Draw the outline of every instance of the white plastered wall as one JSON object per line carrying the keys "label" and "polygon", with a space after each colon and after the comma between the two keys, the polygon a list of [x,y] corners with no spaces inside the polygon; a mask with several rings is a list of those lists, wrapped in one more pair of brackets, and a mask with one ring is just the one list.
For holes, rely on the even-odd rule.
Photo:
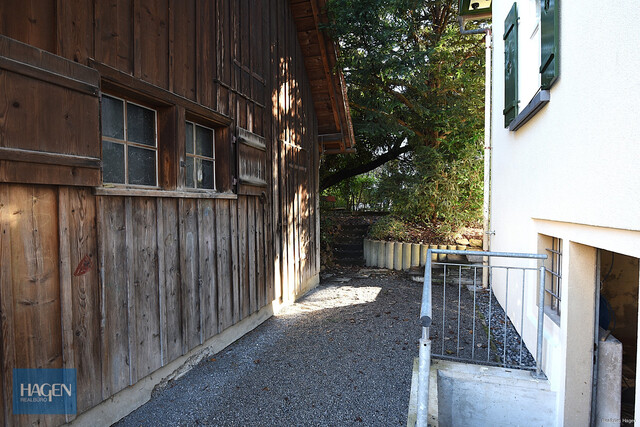
{"label": "white plastered wall", "polygon": [[[551,90],[551,102],[515,133],[505,129],[502,111],[504,107],[504,21],[514,1],[493,0],[493,66],[491,198],[491,251],[538,252],[538,233],[562,238],[567,255],[563,259],[563,272],[570,272],[571,253],[565,248],[574,243],[640,257],[640,106],[640,49],[638,45],[638,26],[640,22],[640,4],[635,0],[608,2],[560,0],[560,77]],[[535,0],[519,0],[519,112],[526,106],[539,87],[539,2]],[[567,357],[567,347],[571,342],[567,335],[566,315],[558,325],[546,318],[543,365],[554,390],[558,392],[558,425],[563,423],[565,380],[571,357]],[[530,350],[535,351],[536,298],[535,289],[526,289],[524,337]],[[509,299],[510,312],[516,313],[521,299]],[[572,302],[566,298],[561,301],[564,314]],[[585,312],[592,316],[594,307],[581,307]]]}

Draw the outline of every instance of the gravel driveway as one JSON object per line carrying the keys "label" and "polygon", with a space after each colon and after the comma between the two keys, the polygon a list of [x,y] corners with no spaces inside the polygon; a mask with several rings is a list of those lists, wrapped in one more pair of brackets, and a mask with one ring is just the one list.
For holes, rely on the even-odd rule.
{"label": "gravel driveway", "polygon": [[320,286],[280,314],[273,317],[214,357],[202,362],[187,374],[155,394],[152,400],[119,422],[123,426],[190,425],[241,426],[381,426],[406,425],[413,358],[418,355],[417,342],[421,333],[418,321],[422,284],[410,280],[405,274],[381,270],[361,270],[356,268],[336,270],[324,274]]}

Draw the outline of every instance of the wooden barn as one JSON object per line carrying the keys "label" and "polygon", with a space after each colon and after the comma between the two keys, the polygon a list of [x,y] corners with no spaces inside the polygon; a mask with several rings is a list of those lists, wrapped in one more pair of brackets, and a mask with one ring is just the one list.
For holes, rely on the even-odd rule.
{"label": "wooden barn", "polygon": [[[323,30],[325,0],[2,0],[0,4],[0,349],[0,416],[6,425],[109,424],[145,402],[154,386],[205,355],[218,351],[318,283],[319,263],[318,165],[321,154],[353,151],[354,141],[343,78],[336,68],[336,47]],[[12,395],[14,368],[67,368],[77,370],[77,414],[14,415]]]}

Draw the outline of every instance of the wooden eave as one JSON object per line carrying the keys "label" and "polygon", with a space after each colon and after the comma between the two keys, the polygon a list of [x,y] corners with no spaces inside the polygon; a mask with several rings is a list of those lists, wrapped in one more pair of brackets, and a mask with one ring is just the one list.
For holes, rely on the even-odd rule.
{"label": "wooden eave", "polygon": [[346,86],[342,71],[336,68],[337,58],[337,45],[322,28],[328,21],[325,9],[326,0],[290,0],[290,4],[297,30],[297,35],[304,58],[305,66],[310,83],[313,100],[318,122],[319,146],[320,151],[328,154],[337,153],[355,152],[355,142],[348,101]]}

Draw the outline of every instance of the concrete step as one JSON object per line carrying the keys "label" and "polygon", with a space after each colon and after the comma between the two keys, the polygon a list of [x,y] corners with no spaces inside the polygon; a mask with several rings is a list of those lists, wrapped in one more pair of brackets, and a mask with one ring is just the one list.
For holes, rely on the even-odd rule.
{"label": "concrete step", "polygon": [[334,247],[337,249],[349,251],[356,251],[363,252],[363,246],[362,242],[358,243],[346,242],[337,242]]}

